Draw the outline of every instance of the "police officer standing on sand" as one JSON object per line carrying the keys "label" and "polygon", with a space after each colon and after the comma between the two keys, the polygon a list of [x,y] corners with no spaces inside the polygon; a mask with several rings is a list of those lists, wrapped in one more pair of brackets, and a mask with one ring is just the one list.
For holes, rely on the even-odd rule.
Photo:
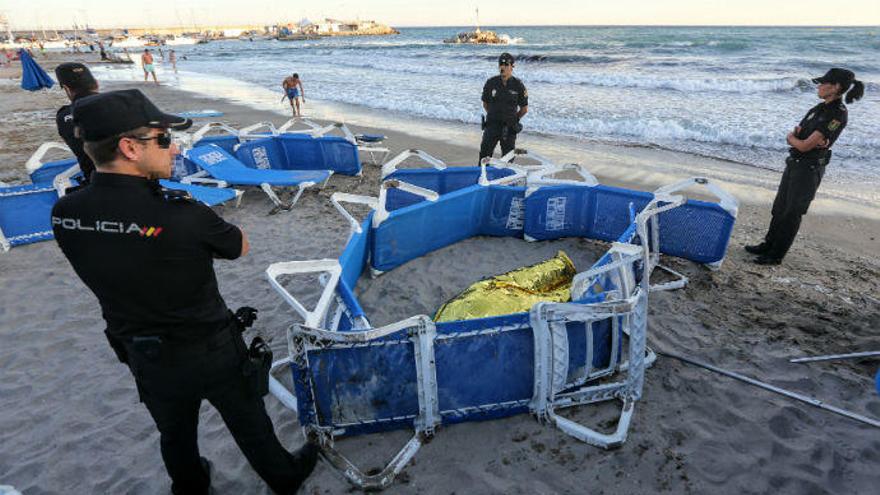
{"label": "police officer standing on sand", "polygon": [[506,52],[499,55],[499,75],[489,78],[485,83],[482,94],[482,103],[486,114],[483,124],[483,132],[479,158],[492,157],[496,146],[500,141],[502,157],[515,148],[516,134],[522,130],[520,120],[528,111],[528,93],[523,83],[512,75],[514,60],[513,56]]}
{"label": "police officer standing on sand", "polygon": [[787,142],[790,146],[790,152],[772,208],[772,219],[764,240],[761,244],[745,246],[745,250],[758,256],[753,262],[763,265],[778,265],[786,255],[798,232],[802,217],[806,213],[816,193],[832,154],[831,148],[848,123],[847,108],[842,100],[844,96],[847,104],[863,97],[864,84],[856,80],[853,72],[840,68],[832,68],[823,76],[812,80],[818,85],[817,96],[824,101],[809,110],[806,115],[787,137]]}
{"label": "police officer standing on sand", "polygon": [[219,292],[213,266],[213,258],[234,259],[247,254],[250,245],[243,231],[219,217],[212,209],[193,201],[184,193],[162,189],[156,179],[169,177],[176,149],[171,140],[170,129],[188,129],[192,121],[163,113],[137,89],[105,93],[77,99],[73,107],[74,122],[96,169],[88,186],[62,197],[51,211],[54,236],[79,277],[98,298],[107,327],[105,333],[121,361],[127,364],[134,375],[141,401],[146,405],[160,432],[161,453],[175,494],[210,494],[210,463],[199,455],[197,432],[200,404],[205,398],[217,409],[249,463],[276,493],[293,494],[315,467],[318,448],[309,443],[293,456],[280,445],[255,382],[246,376],[248,355],[240,332],[248,324],[229,311]]}
{"label": "police officer standing on sand", "polygon": [[98,93],[99,88],[98,84],[87,67],[83,64],[75,62],[59,64],[55,69],[56,77],[60,85],[64,90],[71,103],[60,108],[56,115],[56,124],[58,133],[77,158],[78,163],[84,177],[83,184],[87,184],[92,173],[96,169],[92,160],[84,151],[82,139],[76,138],[71,108],[74,102],[81,98]]}

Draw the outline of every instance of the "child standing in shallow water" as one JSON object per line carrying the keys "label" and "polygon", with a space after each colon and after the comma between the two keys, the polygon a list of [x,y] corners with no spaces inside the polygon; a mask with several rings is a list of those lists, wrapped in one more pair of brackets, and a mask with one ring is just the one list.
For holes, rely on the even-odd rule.
{"label": "child standing in shallow water", "polygon": [[301,112],[300,103],[299,99],[301,98],[303,103],[305,103],[304,90],[300,79],[298,73],[293,73],[292,75],[284,79],[282,86],[285,92],[286,96],[289,100],[293,114],[293,117],[301,117]]}

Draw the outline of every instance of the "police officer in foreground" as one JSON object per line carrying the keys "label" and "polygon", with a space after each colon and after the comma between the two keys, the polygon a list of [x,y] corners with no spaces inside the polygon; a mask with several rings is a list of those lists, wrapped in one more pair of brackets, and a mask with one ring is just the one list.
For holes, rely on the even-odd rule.
{"label": "police officer in foreground", "polygon": [[802,217],[806,213],[816,193],[832,154],[831,148],[847,124],[847,108],[841,99],[849,103],[860,99],[865,91],[863,83],[856,80],[853,72],[840,68],[832,68],[823,76],[812,80],[818,85],[817,94],[823,102],[810,109],[806,115],[787,137],[787,143],[791,146],[790,152],[772,208],[772,220],[764,240],[761,244],[745,246],[745,250],[758,256],[753,262],[763,265],[778,265],[786,255],[798,232]]}
{"label": "police officer in foreground", "polygon": [[60,107],[56,115],[56,124],[58,133],[77,158],[78,163],[84,177],[83,184],[87,184],[90,177],[95,168],[93,161],[83,150],[82,140],[75,136],[72,112],[72,106],[78,99],[98,93],[99,86],[88,68],[83,64],[76,62],[59,64],[54,70],[59,84],[65,92],[72,104]]}
{"label": "police officer in foreground", "polygon": [[241,323],[229,311],[218,290],[213,258],[235,259],[248,253],[248,237],[237,227],[224,221],[211,209],[178,192],[161,189],[156,179],[169,177],[176,150],[168,130],[189,128],[192,121],[163,113],[137,89],[105,93],[77,99],[73,107],[74,123],[96,168],[89,185],[60,199],[52,210],[53,231],[58,244],[80,278],[98,298],[107,327],[105,332],[120,360],[130,366],[141,399],[156,422],[160,435],[161,452],[175,494],[202,494],[210,491],[210,464],[198,454],[197,431],[200,404],[205,398],[217,409],[249,463],[276,493],[293,494],[315,467],[318,448],[309,443],[293,456],[279,444],[261,396],[244,373],[247,354],[241,334]]}
{"label": "police officer in foreground", "polygon": [[485,83],[482,94],[483,107],[486,112],[483,124],[483,133],[479,158],[492,157],[496,146],[500,142],[502,156],[515,149],[516,134],[522,130],[520,120],[528,111],[528,93],[523,83],[512,75],[514,64],[513,56],[505,52],[499,56],[499,75],[489,78]]}

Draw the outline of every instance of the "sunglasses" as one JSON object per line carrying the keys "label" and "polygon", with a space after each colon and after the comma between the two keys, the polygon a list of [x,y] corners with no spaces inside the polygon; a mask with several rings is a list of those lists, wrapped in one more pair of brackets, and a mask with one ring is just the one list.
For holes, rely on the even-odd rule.
{"label": "sunglasses", "polygon": [[167,133],[161,133],[153,137],[124,136],[126,137],[140,141],[149,141],[156,140],[159,148],[165,149],[169,148],[172,142],[172,138],[171,134]]}

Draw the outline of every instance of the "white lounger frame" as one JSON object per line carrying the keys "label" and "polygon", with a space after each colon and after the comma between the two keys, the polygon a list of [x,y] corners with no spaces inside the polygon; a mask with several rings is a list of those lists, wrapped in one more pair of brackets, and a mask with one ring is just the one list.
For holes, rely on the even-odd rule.
{"label": "white lounger frame", "polygon": [[[608,450],[625,442],[636,402],[641,398],[645,369],[655,361],[657,355],[646,346],[648,296],[651,291],[676,289],[686,286],[687,278],[659,264],[659,214],[684,204],[687,199],[675,193],[695,184],[706,186],[720,201],[721,206],[736,216],[737,200],[704,178],[693,178],[657,189],[653,199],[635,218],[641,245],[614,242],[610,250],[612,261],[576,275],[571,288],[573,300],[580,300],[601,277],[610,277],[616,287],[603,302],[590,304],[566,303],[539,303],[529,312],[535,345],[535,371],[533,396],[527,405],[538,420],[550,422],[570,436]],[[454,411],[440,411],[433,355],[434,340],[450,337],[437,335],[435,325],[428,316],[418,315],[380,328],[372,328],[365,316],[355,322],[353,331],[333,332],[346,306],[335,292],[341,273],[340,261],[332,259],[270,264],[266,272],[271,285],[305,321],[288,327],[288,357],[273,363],[273,371],[294,361],[306,367],[309,351],[331,344],[357,346],[405,330],[415,344],[415,363],[418,383],[419,413],[414,422],[414,435],[378,474],[367,475],[335,448],[333,428],[307,427],[304,433],[320,442],[325,457],[354,485],[363,489],[381,489],[387,487],[414,456],[422,444],[432,437],[444,414],[454,414]],[[612,322],[612,349],[618,348],[619,329],[628,339],[626,359],[619,363],[614,352],[608,368],[587,371],[568,383],[568,345],[565,322],[583,322],[588,325],[610,318]],[[578,165],[557,165],[534,154],[540,165],[511,165],[507,160],[526,153],[512,153],[499,160],[486,159],[482,162],[481,184],[508,183],[523,179],[531,191],[540,185],[575,184],[591,187],[597,184],[594,176]],[[351,235],[362,232],[361,224],[342,206],[343,202],[359,203],[374,209],[373,226],[377,227],[389,216],[385,206],[387,188],[397,187],[435,201],[438,193],[396,180],[384,181],[378,198],[336,192],[330,199],[334,206],[348,221]],[[622,410],[612,433],[603,433],[558,415],[559,409],[619,399]],[[278,279],[281,275],[322,273],[323,292],[315,307],[309,310],[284,288]],[[406,150],[383,166],[382,177],[388,177],[407,158],[415,155],[436,169],[446,169],[445,163],[419,150]],[[272,376],[269,390],[287,407],[296,411],[296,397]],[[513,168],[517,174],[495,181],[486,180],[485,167],[490,164]],[[656,267],[667,270],[678,278],[662,285],[650,285],[651,274]],[[555,173],[573,169],[583,180],[573,181],[552,178]],[[620,373],[620,380],[592,385],[586,384]],[[641,261],[641,276],[638,284],[635,269]]]}

